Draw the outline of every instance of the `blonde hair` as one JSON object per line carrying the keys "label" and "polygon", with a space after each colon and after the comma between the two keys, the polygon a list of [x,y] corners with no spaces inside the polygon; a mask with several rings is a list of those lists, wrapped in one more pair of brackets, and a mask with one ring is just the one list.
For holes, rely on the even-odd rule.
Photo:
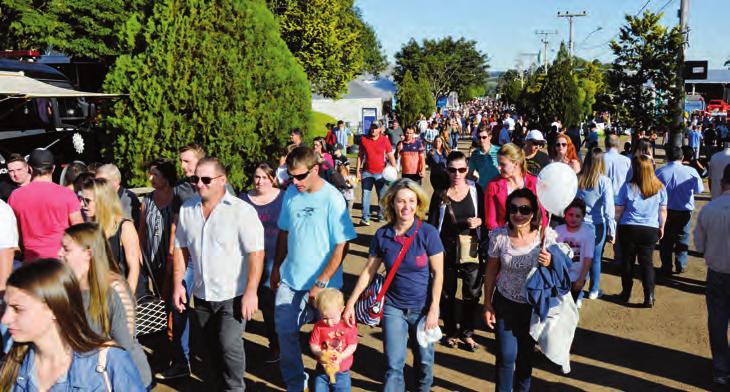
{"label": "blonde hair", "polygon": [[417,202],[416,215],[419,219],[424,220],[429,206],[429,200],[427,195],[423,189],[413,180],[406,178],[402,178],[391,185],[387,190],[380,203],[381,207],[384,211],[385,218],[390,224],[394,224],[396,222],[397,218],[394,205],[395,197],[400,190],[406,189],[412,191],[417,196]]}
{"label": "blonde hair", "polygon": [[587,159],[579,177],[578,185],[579,189],[594,189],[598,184],[599,178],[606,173],[603,157],[604,153],[599,150],[594,150],[591,155],[591,159]]}
{"label": "blonde hair", "polygon": [[120,199],[117,193],[112,186],[107,180],[99,178],[100,179],[90,179],[84,182],[82,186],[82,190],[89,190],[93,192],[95,204],[95,213],[94,220],[99,226],[104,234],[105,238],[109,238],[114,235],[124,215]]}
{"label": "blonde hair", "polygon": [[637,189],[638,189],[644,198],[649,198],[660,192],[660,191],[664,186],[655,175],[655,172],[652,159],[645,155],[634,156],[632,160],[632,178],[629,182]]}
{"label": "blonde hair", "polygon": [[515,164],[521,169],[522,175],[526,175],[528,173],[527,164],[523,150],[515,144],[511,143],[508,143],[503,145],[500,149],[497,154],[498,156],[502,156],[508,159]]}
{"label": "blonde hair", "polygon": [[315,307],[320,313],[335,306],[342,308],[344,307],[344,297],[341,291],[337,289],[333,288],[326,288],[319,292],[315,299]]}
{"label": "blonde hair", "polygon": [[65,234],[85,250],[89,250],[91,254],[90,266],[88,275],[90,296],[88,311],[89,318],[97,323],[101,329],[104,336],[109,336],[111,329],[109,313],[108,296],[112,280],[120,280],[118,267],[114,260],[108,243],[97,224],[93,223],[82,223],[71,226],[65,230]]}

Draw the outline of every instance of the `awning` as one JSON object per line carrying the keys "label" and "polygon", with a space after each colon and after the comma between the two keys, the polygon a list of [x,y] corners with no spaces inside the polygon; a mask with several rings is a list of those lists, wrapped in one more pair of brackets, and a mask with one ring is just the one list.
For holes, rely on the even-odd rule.
{"label": "awning", "polygon": [[59,87],[24,76],[24,72],[16,72],[0,71],[0,96],[8,96],[5,98],[50,98],[73,97],[117,97],[121,94],[110,94],[85,92],[69,89]]}

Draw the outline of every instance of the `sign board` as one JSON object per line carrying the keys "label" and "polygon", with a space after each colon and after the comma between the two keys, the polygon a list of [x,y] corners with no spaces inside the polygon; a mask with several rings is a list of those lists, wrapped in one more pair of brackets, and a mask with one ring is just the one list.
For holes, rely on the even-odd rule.
{"label": "sign board", "polygon": [[698,79],[703,80],[707,79],[708,61],[705,60],[701,61],[685,61],[684,64],[683,74],[682,76],[684,80]]}
{"label": "sign board", "polygon": [[362,134],[368,135],[371,124],[377,120],[377,108],[362,108]]}
{"label": "sign board", "polygon": [[449,97],[444,96],[443,97],[439,97],[437,100],[436,105],[437,108],[443,108],[447,106],[448,98]]}

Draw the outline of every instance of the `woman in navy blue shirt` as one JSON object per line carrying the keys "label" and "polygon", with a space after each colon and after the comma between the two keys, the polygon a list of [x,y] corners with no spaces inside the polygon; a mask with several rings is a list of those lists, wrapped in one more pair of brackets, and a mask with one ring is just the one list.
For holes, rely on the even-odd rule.
{"label": "woman in navy blue shirt", "polygon": [[[384,350],[387,362],[384,385],[384,392],[406,390],[403,374],[408,338],[415,335],[419,322],[425,317],[425,329],[430,330],[438,326],[440,300],[443,281],[443,246],[436,228],[423,221],[429,204],[425,192],[411,179],[401,179],[390,187],[381,201],[388,224],[377,230],[371,242],[368,261],[348,301],[343,317],[350,326],[355,323],[354,306],[361,293],[366,289],[382,263],[389,272],[408,237],[415,236],[386,294],[382,320]],[[416,384],[411,390],[423,392],[430,391],[433,378],[434,347],[431,342],[425,347],[420,346],[414,339],[410,340],[416,371]]]}
{"label": "woman in navy blue shirt", "polygon": [[625,302],[629,301],[633,284],[633,266],[637,255],[641,270],[641,275],[644,292],[644,307],[652,307],[655,301],[654,292],[654,269],[652,256],[655,245],[658,240],[662,238],[667,215],[667,193],[665,188],[655,175],[652,157],[645,155],[639,155],[632,158],[632,179],[622,186],[616,200],[616,211],[615,215],[618,221],[618,231],[617,238],[620,244],[622,256],[622,290],[620,297]]}

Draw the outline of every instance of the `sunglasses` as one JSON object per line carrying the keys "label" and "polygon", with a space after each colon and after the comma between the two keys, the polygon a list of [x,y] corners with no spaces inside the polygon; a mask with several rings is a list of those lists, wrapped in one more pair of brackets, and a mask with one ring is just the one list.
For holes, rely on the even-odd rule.
{"label": "sunglasses", "polygon": [[533,210],[531,206],[527,205],[522,205],[518,206],[513,204],[510,204],[507,209],[508,213],[510,214],[514,214],[518,213],[521,215],[525,216],[529,215],[533,213]]}
{"label": "sunglasses", "polygon": [[478,137],[482,140],[488,139],[491,137],[487,136],[480,136]]}
{"label": "sunglasses", "polygon": [[307,172],[301,174],[295,175],[287,171],[288,176],[299,181],[303,181],[310,173],[312,169],[311,167],[310,169],[306,171]]}
{"label": "sunglasses", "polygon": [[199,181],[203,183],[204,185],[208,185],[215,179],[222,177],[222,175],[221,175],[214,177],[199,177],[194,175],[188,178],[188,182],[194,185],[198,183]]}
{"label": "sunglasses", "polygon": [[566,143],[556,143],[556,146],[562,147],[566,147],[569,145]]}
{"label": "sunglasses", "polygon": [[457,172],[462,173],[462,174],[467,172],[468,169],[465,167],[456,168],[454,167],[448,167],[447,170],[449,173],[453,174]]}
{"label": "sunglasses", "polygon": [[78,198],[81,204],[85,206],[88,206],[93,200],[89,198],[84,197],[80,195],[79,194]]}

